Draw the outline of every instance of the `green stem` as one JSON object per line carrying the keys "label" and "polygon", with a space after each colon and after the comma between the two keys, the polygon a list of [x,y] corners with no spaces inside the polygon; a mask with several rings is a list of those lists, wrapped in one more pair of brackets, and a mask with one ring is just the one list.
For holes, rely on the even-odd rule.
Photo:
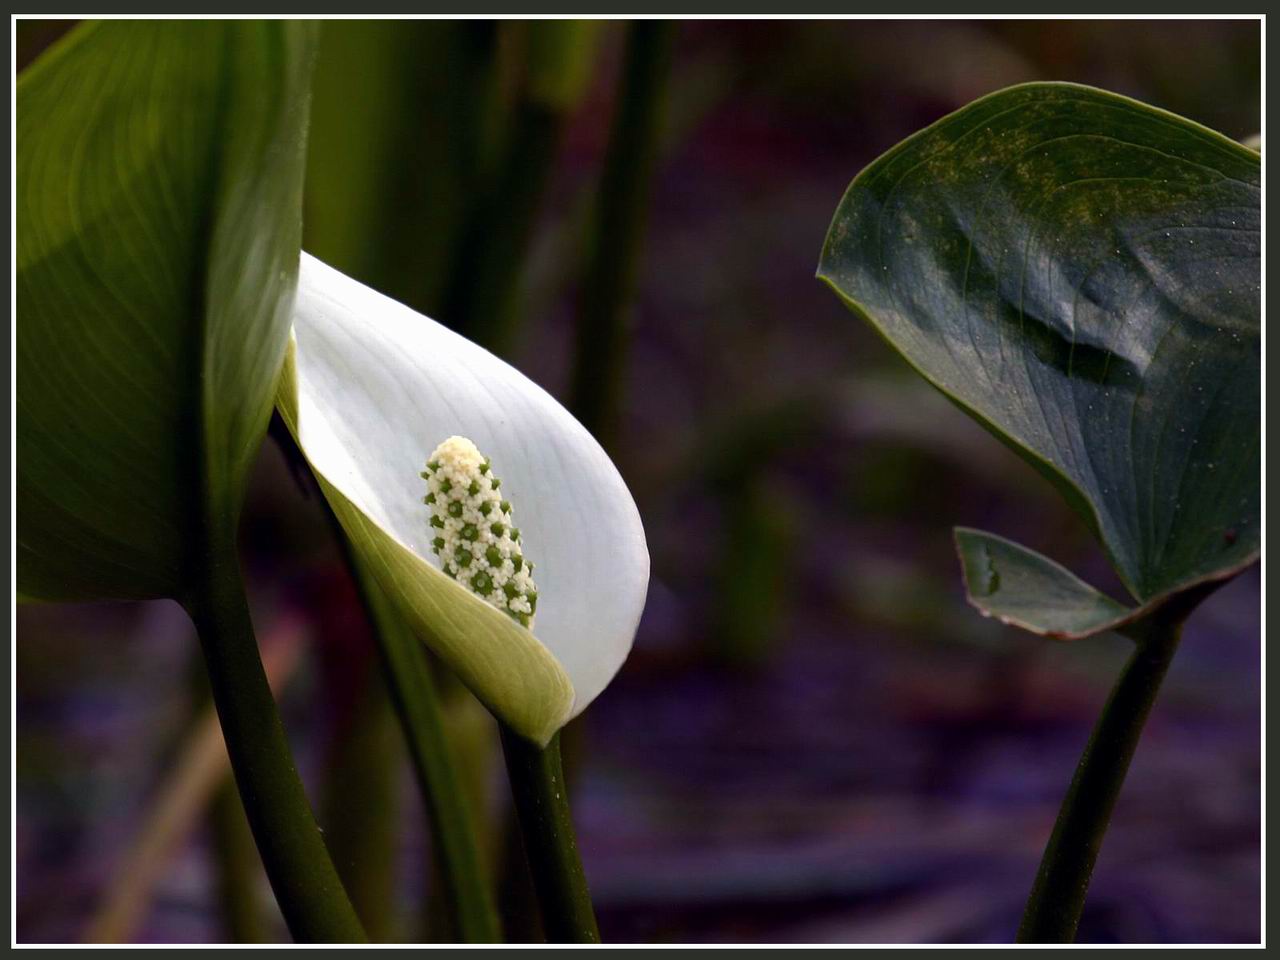
{"label": "green stem", "polygon": [[720,599],[712,633],[713,650],[723,664],[731,668],[748,669],[760,667],[767,661],[776,637],[784,635],[779,626],[789,562],[789,541],[785,502],[768,489],[760,470],[752,470],[724,487],[722,497],[726,528],[717,589]]}
{"label": "green stem", "polygon": [[1137,646],[1112,692],[1080,760],[1047,845],[1016,937],[1021,943],[1074,942],[1090,879],[1109,821],[1145,723],[1178,645],[1186,610],[1175,616],[1157,616],[1134,633]]}
{"label": "green stem", "polygon": [[351,673],[364,672],[357,681],[358,689],[339,721],[327,766],[327,783],[321,807],[322,822],[326,825],[326,841],[344,886],[372,943],[392,942],[395,936],[396,918],[394,890],[397,861],[400,755],[394,716],[380,668],[369,651],[365,663],[345,665]]}
{"label": "green stem", "polygon": [[215,703],[240,794],[269,879],[292,936],[300,942],[365,942],[365,935],[333,865],[292,760],[291,750],[261,662],[233,547],[212,551],[200,568],[200,579],[185,604],[199,634]]}
{"label": "green stem", "polygon": [[494,182],[476,208],[460,240],[459,250],[442,307],[442,319],[466,336],[500,354],[508,350],[514,332],[515,298],[546,187],[553,169],[563,123],[562,113],[538,103],[522,103],[517,109],[512,138]]}
{"label": "green stem", "polygon": [[431,823],[437,858],[460,941],[471,943],[500,943],[502,934],[493,902],[490,884],[478,844],[476,825],[444,725],[437,691],[424,648],[389,607],[382,592],[352,558],[352,571],[356,574],[386,668],[387,679]]}
{"label": "green stem", "polygon": [[600,943],[599,932],[576,842],[562,770],[559,733],[543,749],[500,723],[501,737],[515,808],[548,942],[555,943]]}
{"label": "green stem", "polygon": [[440,318],[464,335],[500,355],[509,351],[517,325],[516,299],[546,189],[552,177],[564,125],[581,99],[590,78],[595,48],[596,25],[588,21],[542,20],[512,25],[525,47],[524,73],[506,137],[487,184],[482,187],[460,235],[456,256],[445,291]]}
{"label": "green stem", "polygon": [[317,498],[359,593],[384,665],[387,684],[409,751],[429,820],[438,873],[442,876],[460,941],[475,943],[499,943],[503,938],[479,844],[476,824],[458,770],[458,764],[446,733],[438,693],[424,647],[408,630],[370,574],[361,566],[335,514],[324,499],[296,442],[277,416],[272,422],[271,434],[302,487]]}
{"label": "green stem", "polygon": [[258,859],[242,803],[231,778],[225,777],[213,796],[209,813],[216,867],[218,897],[224,928],[228,942],[238,944],[268,942],[254,890],[258,874]]}
{"label": "green stem", "polygon": [[634,291],[645,227],[649,186],[660,145],[665,88],[677,25],[666,21],[639,21],[629,25],[624,66],[591,230],[578,321],[578,342],[570,396],[570,409],[603,445],[610,446],[617,413],[627,337],[626,307]]}
{"label": "green stem", "polygon": [[[225,938],[228,943],[239,944],[268,942],[255,891],[260,862],[244,810],[233,779],[227,771],[212,788],[208,797],[207,819],[211,842],[215,890]],[[197,727],[213,704],[207,673],[202,659],[192,665],[193,713],[190,724]],[[194,755],[187,733],[180,748],[185,759]]]}

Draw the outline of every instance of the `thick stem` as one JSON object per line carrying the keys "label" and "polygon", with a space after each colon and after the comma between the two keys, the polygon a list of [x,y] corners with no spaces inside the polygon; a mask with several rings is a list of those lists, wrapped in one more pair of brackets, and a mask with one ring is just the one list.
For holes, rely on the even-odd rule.
{"label": "thick stem", "polygon": [[1043,856],[1017,935],[1019,943],[1073,942],[1082,912],[1091,876],[1114,807],[1147,718],[1178,645],[1185,614],[1175,617],[1156,617],[1135,636],[1137,646],[1113,690],[1079,762]]}
{"label": "thick stem", "polygon": [[211,551],[186,605],[199,633],[215,703],[240,794],[268,876],[291,934],[300,942],[365,942],[365,935],[333,865],[292,760],[291,751],[261,662],[233,548]]}
{"label": "thick stem", "polygon": [[576,842],[563,776],[558,733],[544,749],[523,738],[500,723],[502,743],[517,816],[548,943],[599,943],[600,937]]}
{"label": "thick stem", "polygon": [[649,184],[659,150],[666,82],[677,25],[667,21],[639,21],[629,25],[624,68],[617,96],[613,123],[592,224],[578,318],[577,347],[569,408],[605,447],[610,447],[615,425],[626,350],[626,309],[634,291],[644,234]]}

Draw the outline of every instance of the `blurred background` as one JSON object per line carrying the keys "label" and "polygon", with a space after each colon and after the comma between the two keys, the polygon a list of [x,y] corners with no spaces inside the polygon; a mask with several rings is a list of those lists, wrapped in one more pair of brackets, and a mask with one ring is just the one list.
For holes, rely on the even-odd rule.
{"label": "blurred background", "polygon": [[[547,45],[526,22],[326,22],[316,71],[305,218],[308,251],[488,345],[572,407],[612,452],[643,513],[654,567],[649,601],[632,656],[612,686],[566,734],[574,814],[606,941],[1009,941],[1059,802],[1128,644],[1115,637],[1058,645],[987,622],[965,604],[949,530],[970,524],[1025,542],[1121,597],[1120,587],[1084,526],[1033,471],[924,384],[813,276],[828,222],[851,177],[900,139],[984,93],[1025,80],[1076,80],[1140,98],[1240,139],[1260,129],[1260,30],[1257,21],[700,22],[578,25]],[[20,608],[17,649],[17,934],[20,941],[288,939],[245,826],[199,677],[197,641],[176,604]],[[258,631],[317,816],[370,931],[380,939],[445,939],[451,934],[432,873],[430,830],[360,605],[322,511],[268,439],[245,512],[241,544]],[[1193,619],[1134,762],[1096,871],[1079,940],[1234,942],[1260,939],[1260,581],[1256,568],[1216,593]],[[492,720],[439,668],[450,734],[462,756],[511,939],[536,937]],[[67,24],[18,23],[18,65],[31,61]]]}

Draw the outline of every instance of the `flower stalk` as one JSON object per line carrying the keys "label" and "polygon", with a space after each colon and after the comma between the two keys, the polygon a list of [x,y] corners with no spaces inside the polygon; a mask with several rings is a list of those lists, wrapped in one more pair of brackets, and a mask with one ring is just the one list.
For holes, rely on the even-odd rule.
{"label": "flower stalk", "polygon": [[[531,576],[533,567],[524,557],[520,531],[513,524],[513,505],[500,494],[501,482],[489,461],[467,437],[452,436],[437,445],[421,474],[428,488],[423,500],[429,509],[434,549],[446,574],[526,628],[532,627],[538,596]],[[532,743],[502,724],[503,749],[526,853],[547,936],[551,942],[599,942],[599,937],[569,814],[558,731],[544,748]]]}
{"label": "flower stalk", "polygon": [[420,790],[427,810],[438,869],[453,926],[452,936],[465,943],[502,943],[502,932],[493,901],[491,882],[481,854],[476,823],[463,786],[452,744],[447,736],[437,690],[425,649],[398,618],[372,578],[352,557],[349,564],[355,574],[378,644],[394,705],[398,714]]}
{"label": "flower stalk", "polygon": [[[337,517],[322,496],[322,506],[336,542],[353,579],[378,649],[390,697],[403,733],[428,818],[437,874],[444,889],[450,928],[447,937],[466,943],[501,943],[502,932],[493,900],[489,877],[481,854],[477,826],[462,786],[457,759],[446,731],[439,697],[425,648],[399,617],[349,541]],[[285,457],[302,470],[299,480],[314,489],[316,479],[306,470],[304,457],[286,428],[272,431]]]}
{"label": "flower stalk", "polygon": [[522,840],[548,943],[599,943],[600,935],[576,842],[562,766],[558,732],[544,749],[521,737],[504,724],[500,724],[502,745]]}

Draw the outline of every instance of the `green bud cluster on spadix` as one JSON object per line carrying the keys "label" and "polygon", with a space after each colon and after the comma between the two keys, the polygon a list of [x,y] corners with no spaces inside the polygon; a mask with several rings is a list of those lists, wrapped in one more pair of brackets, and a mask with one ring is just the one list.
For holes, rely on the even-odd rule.
{"label": "green bud cluster on spadix", "polygon": [[431,455],[421,476],[426,480],[428,493],[423,500],[431,509],[430,524],[434,533],[432,544],[445,573],[523,625],[531,629],[537,602],[536,587],[531,575],[534,566],[523,558],[520,531],[512,525],[512,505],[500,495],[500,481],[494,474],[489,460],[484,458],[471,440],[454,435],[441,443]]}

